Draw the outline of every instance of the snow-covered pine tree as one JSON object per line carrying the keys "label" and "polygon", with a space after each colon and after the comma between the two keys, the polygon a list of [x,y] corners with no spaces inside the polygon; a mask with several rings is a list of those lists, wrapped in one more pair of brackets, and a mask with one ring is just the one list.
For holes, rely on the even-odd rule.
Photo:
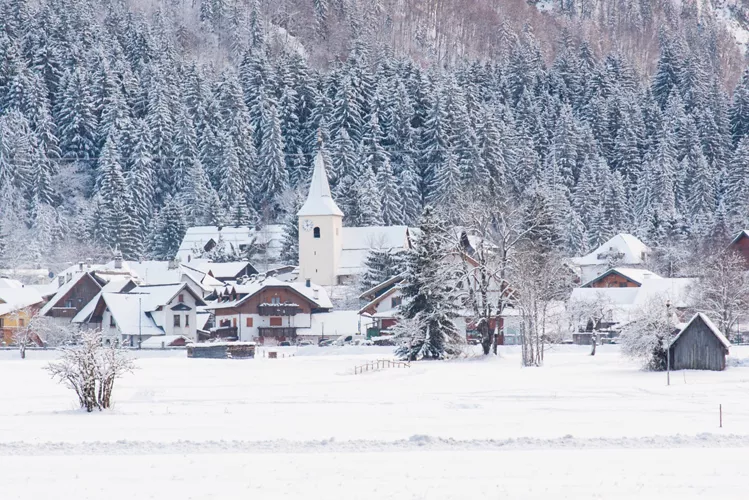
{"label": "snow-covered pine tree", "polygon": [[368,290],[403,272],[404,260],[404,255],[391,249],[371,248],[368,253],[365,262],[365,266],[366,270],[360,281],[360,290],[363,292]]}
{"label": "snow-covered pine tree", "polygon": [[267,118],[262,124],[262,143],[260,151],[260,165],[258,173],[260,180],[259,196],[260,200],[260,206],[264,212],[269,212],[276,219],[280,219],[283,215],[280,197],[288,188],[289,184],[284,155],[284,142],[281,134],[280,123],[275,106],[271,106]]}
{"label": "snow-covered pine tree", "polygon": [[404,211],[400,193],[398,189],[398,181],[394,174],[389,160],[387,158],[377,174],[377,182],[381,199],[382,211],[382,219],[384,224],[389,226],[402,224],[404,220]]}
{"label": "snow-covered pine tree", "polygon": [[150,236],[149,255],[156,260],[169,260],[173,259],[177,252],[187,229],[183,216],[184,210],[178,200],[167,197],[166,202],[164,206],[155,217]]}
{"label": "snow-covered pine tree", "polygon": [[455,314],[454,282],[451,278],[451,268],[445,259],[448,253],[446,230],[442,221],[431,206],[426,206],[422,214],[419,236],[414,248],[408,251],[405,256],[406,267],[403,292],[404,301],[401,307],[401,317],[407,320],[415,320],[413,326],[419,325],[415,331],[406,332],[405,344],[396,349],[396,355],[408,360],[437,359],[445,359],[460,354],[463,340],[453,321]]}

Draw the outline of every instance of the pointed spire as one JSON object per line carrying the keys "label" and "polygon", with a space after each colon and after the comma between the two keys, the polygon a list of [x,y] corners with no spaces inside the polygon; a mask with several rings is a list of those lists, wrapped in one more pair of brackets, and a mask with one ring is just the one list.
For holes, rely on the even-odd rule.
{"label": "pointed spire", "polygon": [[314,162],[313,173],[308,196],[306,201],[297,214],[299,216],[311,216],[328,215],[343,216],[343,213],[332,198],[325,167],[322,152],[322,148],[319,148]]}

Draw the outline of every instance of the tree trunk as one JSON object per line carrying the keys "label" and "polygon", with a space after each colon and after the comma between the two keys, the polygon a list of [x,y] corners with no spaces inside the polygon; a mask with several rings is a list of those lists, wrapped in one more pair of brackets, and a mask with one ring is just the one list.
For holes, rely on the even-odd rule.
{"label": "tree trunk", "polygon": [[597,342],[597,337],[595,334],[591,335],[591,351],[590,356],[595,356],[596,352]]}

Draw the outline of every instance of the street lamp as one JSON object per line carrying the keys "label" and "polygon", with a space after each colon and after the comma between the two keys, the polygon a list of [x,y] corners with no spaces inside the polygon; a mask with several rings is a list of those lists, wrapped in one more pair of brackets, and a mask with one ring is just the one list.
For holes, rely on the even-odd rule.
{"label": "street lamp", "polygon": [[667,385],[670,386],[670,363],[671,325],[671,303],[670,299],[666,301],[667,326],[666,339],[667,363]]}

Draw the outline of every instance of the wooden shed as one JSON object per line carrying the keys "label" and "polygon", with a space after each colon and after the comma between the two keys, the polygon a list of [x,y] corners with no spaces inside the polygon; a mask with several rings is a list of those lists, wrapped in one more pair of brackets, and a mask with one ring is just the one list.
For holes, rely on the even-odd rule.
{"label": "wooden shed", "polygon": [[672,339],[670,351],[671,363],[671,369],[677,370],[682,369],[709,370],[717,371],[724,370],[726,366],[726,360],[731,344],[712,322],[709,318],[701,313],[697,313],[678,334]]}

